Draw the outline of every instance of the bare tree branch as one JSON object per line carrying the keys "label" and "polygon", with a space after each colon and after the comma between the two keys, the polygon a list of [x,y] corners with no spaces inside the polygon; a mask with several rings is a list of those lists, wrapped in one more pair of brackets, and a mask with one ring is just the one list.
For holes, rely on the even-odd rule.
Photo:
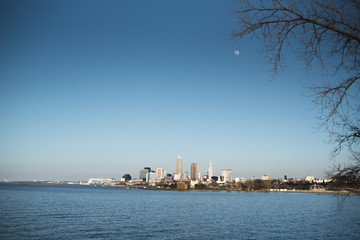
{"label": "bare tree branch", "polygon": [[[330,0],[297,1],[287,0],[255,1],[247,0],[235,0],[236,8],[233,13],[238,19],[238,28],[230,33],[229,39],[235,39],[239,40],[249,35],[264,39],[264,46],[267,57],[267,62],[271,64],[274,76],[278,75],[278,69],[283,70],[284,64],[282,57],[286,47],[293,45],[297,50],[297,57],[304,60],[306,70],[310,70],[314,62],[324,70],[330,70],[332,74],[329,78],[320,79],[309,88],[314,101],[321,109],[321,126],[328,130],[331,141],[338,144],[333,153],[334,157],[346,146],[351,153],[359,152],[360,138],[360,103],[359,99],[360,85],[360,64],[359,60],[360,38],[360,0],[346,0],[342,1]],[[354,174],[358,177],[355,166],[354,168],[343,168],[345,172],[352,169]],[[337,171],[342,176],[344,172]]]}

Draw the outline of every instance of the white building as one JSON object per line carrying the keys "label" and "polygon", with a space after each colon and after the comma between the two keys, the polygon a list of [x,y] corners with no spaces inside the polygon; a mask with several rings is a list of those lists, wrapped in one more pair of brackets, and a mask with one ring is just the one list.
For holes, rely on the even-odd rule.
{"label": "white building", "polygon": [[192,179],[190,182],[190,188],[195,188],[195,185],[200,183],[199,182],[198,180],[193,181]]}
{"label": "white building", "polygon": [[315,180],[314,176],[307,176],[303,179],[306,181],[313,182]]}
{"label": "white building", "polygon": [[176,162],[176,174],[179,174],[181,179],[182,175],[182,159],[180,155],[178,155]]}
{"label": "white building", "polygon": [[152,172],[148,173],[146,175],[146,182],[151,183],[155,183],[156,181],[156,174]]}
{"label": "white building", "polygon": [[212,162],[210,161],[208,173],[208,181],[211,181],[211,177],[213,176],[213,171]]}
{"label": "white building", "polygon": [[115,178],[109,178],[111,179],[105,178],[90,178],[88,181],[89,184],[106,184],[115,183],[116,179],[115,181]]}
{"label": "white building", "polygon": [[155,171],[155,177],[157,182],[161,182],[164,178],[164,170],[161,168],[156,168]]}
{"label": "white building", "polygon": [[228,182],[232,182],[231,169],[222,169],[222,178],[224,183]]}
{"label": "white building", "polygon": [[180,174],[176,173],[174,173],[173,176],[173,180],[175,181],[179,181],[181,177],[180,178]]}
{"label": "white building", "polygon": [[270,174],[266,174],[262,176],[262,180],[271,180]]}

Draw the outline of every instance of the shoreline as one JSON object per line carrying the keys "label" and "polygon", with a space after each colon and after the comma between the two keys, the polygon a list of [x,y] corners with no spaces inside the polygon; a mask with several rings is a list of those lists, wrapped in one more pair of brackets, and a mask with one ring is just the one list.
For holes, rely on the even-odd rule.
{"label": "shoreline", "polygon": [[[317,193],[326,194],[349,195],[355,195],[360,196],[360,192],[358,193],[345,190],[338,191],[332,190],[319,189],[299,190],[294,189],[290,190],[284,189],[272,189],[254,190],[232,189],[200,189],[190,188],[185,190],[181,190],[168,188],[149,186],[142,185],[134,186],[125,185],[121,184],[122,185],[92,185],[95,186],[102,186],[119,188],[136,189],[144,190],[171,191],[187,192],[188,191],[211,192],[219,192],[223,191],[228,192],[255,192],[278,193]],[[26,184],[35,185],[53,185],[86,186],[93,186],[91,185],[74,184],[54,183],[32,182],[27,182],[9,182],[5,183],[1,182],[0,184],[7,184],[12,185],[12,184],[16,185],[23,184],[28,185]]]}
{"label": "shoreline", "polygon": [[277,193],[316,193],[327,194],[348,195],[360,195],[360,194],[353,193],[349,191],[341,190],[343,191],[325,190],[314,189],[308,190],[293,190],[281,191],[275,190],[277,191],[263,190],[247,190],[227,189],[192,189],[180,190],[174,189],[160,188],[145,186],[117,186],[115,185],[111,187],[123,187],[131,189],[131,188],[143,190],[172,191],[186,192],[189,191],[210,192],[256,192]]}

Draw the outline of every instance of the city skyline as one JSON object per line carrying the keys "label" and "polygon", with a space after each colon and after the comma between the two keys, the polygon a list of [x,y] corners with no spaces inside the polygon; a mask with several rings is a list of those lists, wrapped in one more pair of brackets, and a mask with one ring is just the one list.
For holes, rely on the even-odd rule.
{"label": "city skyline", "polygon": [[[95,1],[57,2],[41,0],[36,2],[26,1],[4,1],[1,6],[2,38],[0,64],[0,179],[15,180],[69,180],[88,179],[92,177],[110,177],[119,178],[126,173],[136,177],[144,166],[166,169],[168,173],[175,173],[174,157],[180,153],[183,159],[182,167],[190,173],[191,162],[199,163],[201,175],[205,173],[210,160],[213,164],[214,175],[221,175],[221,169],[231,168],[233,176],[249,178],[269,173],[275,178],[281,178],[285,175],[300,178],[307,175],[322,177],[331,164],[329,154],[334,146],[328,143],[328,135],[318,128],[319,111],[314,106],[304,87],[311,80],[319,77],[317,73],[305,75],[303,66],[289,53],[288,64],[290,68],[273,79],[264,63],[263,43],[256,39],[245,39],[241,41],[227,41],[228,33],[237,26],[236,19],[231,12],[234,7],[233,1],[189,1],[173,2],[163,1],[149,2],[115,1],[99,2]],[[341,154],[338,158],[340,163],[346,160]]]}
{"label": "city skyline", "polygon": [[[213,181],[217,182],[219,180],[213,180],[212,177],[218,178],[223,177],[219,182],[232,182],[236,179],[240,180],[251,179],[272,180],[270,173],[266,173],[260,176],[253,176],[249,178],[242,176],[232,176],[232,169],[227,168],[225,169],[223,168],[219,169],[219,174],[213,174],[213,170],[212,161],[209,162],[208,172],[201,172],[200,170],[199,163],[195,162],[192,162],[189,169],[190,171],[190,176],[188,171],[183,171],[182,164],[182,158],[180,153],[176,159],[176,171],[167,175],[166,169],[161,168],[157,167],[153,169],[149,166],[142,168],[139,173],[139,178],[134,176],[133,179],[138,179],[144,182],[160,182],[166,178],[166,180],[179,181],[204,181],[208,182]],[[322,179],[320,178],[309,175],[300,177],[302,178],[296,177],[293,179],[304,179],[310,181],[312,181],[308,179]],[[281,177],[272,178],[275,179],[283,179],[287,180],[288,176],[286,174]],[[289,178],[293,178],[293,176],[289,176]]]}

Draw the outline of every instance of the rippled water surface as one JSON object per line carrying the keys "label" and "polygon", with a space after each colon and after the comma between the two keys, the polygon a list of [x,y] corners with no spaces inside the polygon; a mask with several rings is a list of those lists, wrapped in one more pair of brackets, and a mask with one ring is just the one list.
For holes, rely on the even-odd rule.
{"label": "rippled water surface", "polygon": [[52,185],[10,185],[0,184],[0,239],[154,239],[309,239],[360,239],[360,197],[352,196],[347,199],[343,208],[338,212],[339,197],[329,194],[299,193],[226,192],[182,192],[142,190],[107,187]]}

